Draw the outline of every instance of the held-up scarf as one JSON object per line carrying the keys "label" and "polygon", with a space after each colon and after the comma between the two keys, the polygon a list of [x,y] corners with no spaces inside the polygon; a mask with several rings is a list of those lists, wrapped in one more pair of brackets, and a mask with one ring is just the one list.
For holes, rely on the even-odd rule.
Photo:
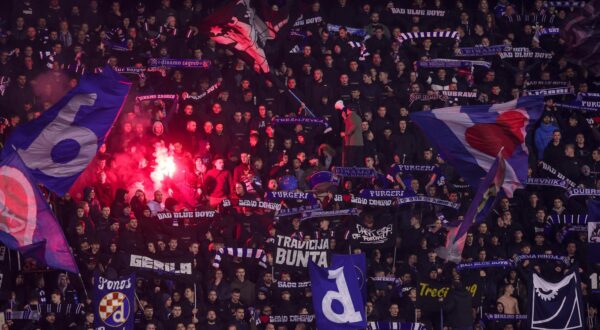
{"label": "held-up scarf", "polygon": [[402,8],[391,7],[389,10],[392,14],[397,15],[423,16],[436,17],[444,17],[446,14],[445,10],[422,9]]}
{"label": "held-up scarf", "polygon": [[225,248],[220,248],[214,258],[213,267],[218,268],[220,267],[220,263],[222,260],[222,255],[226,254],[230,256],[241,258],[248,258],[257,259],[260,266],[267,269],[267,258],[264,250],[260,249],[240,248],[235,248],[227,247]]}
{"label": "held-up scarf", "polygon": [[477,98],[477,93],[475,92],[461,91],[456,91],[445,90],[441,91],[441,94],[447,97],[467,98]]}
{"label": "held-up scarf", "polygon": [[430,94],[418,93],[411,93],[409,96],[409,106],[416,101],[421,101],[425,102],[432,101],[440,100],[445,102],[449,99],[446,95],[439,93]]}
{"label": "held-up scarf", "polygon": [[487,47],[482,46],[468,47],[462,47],[457,49],[454,56],[461,57],[475,57],[492,56],[496,55],[501,52],[508,50],[511,47],[504,45],[494,45]]}
{"label": "held-up scarf", "polygon": [[586,111],[590,111],[594,112],[600,110],[600,108],[593,108],[575,105],[558,103],[555,103],[554,105],[559,108],[561,108],[569,110]]}
{"label": "held-up scarf", "polygon": [[369,178],[376,177],[377,173],[375,169],[363,167],[339,167],[337,166],[332,169],[333,173],[337,175],[346,177]]}
{"label": "held-up scarf", "polygon": [[482,66],[487,68],[491,68],[491,63],[484,61],[459,60],[452,59],[430,59],[432,60],[421,61],[417,61],[417,66],[424,68],[454,68],[465,67]]}
{"label": "held-up scarf", "polygon": [[563,86],[561,87],[568,86],[570,83],[567,81],[560,81],[540,80],[527,80],[524,84],[526,88],[529,87],[534,86],[539,87],[543,87],[556,86],[554,87]]}
{"label": "held-up scarf", "polygon": [[[366,36],[366,32],[363,28],[359,28],[345,27],[348,33],[355,36],[362,37],[364,38]],[[338,32],[341,27],[340,25],[331,24],[327,24],[327,30],[330,32]]]}
{"label": "held-up scarf", "polygon": [[532,51],[527,48],[511,48],[513,49],[498,53],[500,59],[518,59],[522,58],[533,59],[548,59],[548,60],[552,59],[553,55],[554,54],[546,52]]}
{"label": "held-up scarf", "polygon": [[276,117],[278,118],[273,118],[272,123],[276,125],[289,124],[315,125],[319,125],[328,126],[328,122],[324,118],[306,117]]}
{"label": "held-up scarf", "polygon": [[309,211],[302,213],[301,221],[307,220],[313,218],[337,217],[346,216],[356,216],[359,214],[359,210],[355,208],[349,209],[334,210],[326,211]]}
{"label": "held-up scarf", "polygon": [[456,268],[457,271],[465,270],[469,270],[485,268],[500,267],[513,267],[515,263],[511,260],[491,260],[489,261],[475,262],[463,263],[459,263]]}
{"label": "held-up scarf", "polygon": [[573,93],[573,88],[571,87],[558,87],[556,88],[540,89],[524,91],[526,96],[527,95],[569,95]]}
{"label": "held-up scarf", "polygon": [[136,97],[136,103],[137,103],[150,100],[155,100],[164,99],[175,100],[179,97],[175,94],[152,94],[150,95],[144,95]]}
{"label": "held-up scarf", "polygon": [[515,263],[518,263],[525,260],[539,260],[554,261],[558,261],[562,262],[566,265],[570,264],[568,257],[564,256],[545,254],[524,254],[522,255],[517,255],[515,259]]}
{"label": "held-up scarf", "polygon": [[527,314],[497,314],[485,313],[484,315],[487,320],[494,321],[498,320],[501,321],[510,321],[527,320],[528,316]]}
{"label": "held-up scarf", "polygon": [[406,40],[413,39],[436,38],[449,38],[457,40],[461,39],[457,31],[435,31],[433,32],[411,32],[401,33],[397,40],[399,43],[403,43]]}
{"label": "held-up scarf", "polygon": [[211,60],[184,59],[154,58],[148,59],[148,66],[153,67],[159,67],[180,68],[201,69],[205,69],[209,68],[211,64]]}
{"label": "held-up scarf", "polygon": [[566,195],[567,199],[575,196],[600,196],[600,189],[582,188],[572,188],[567,191]]}
{"label": "held-up scarf", "polygon": [[585,100],[581,100],[580,102],[582,107],[584,107],[596,109],[600,109],[600,101],[593,101]]}
{"label": "held-up scarf", "polygon": [[551,27],[549,28],[541,28],[537,30],[533,38],[534,40],[539,41],[539,37],[543,35],[556,35],[560,33],[560,32],[559,28],[555,27]]}
{"label": "held-up scarf", "polygon": [[569,188],[568,184],[563,180],[547,178],[528,178],[526,183],[527,185],[542,186],[549,186],[567,189]]}
{"label": "held-up scarf", "polygon": [[549,7],[562,8],[571,8],[584,7],[586,3],[586,1],[543,1],[543,6],[547,8]]}
{"label": "held-up scarf", "polygon": [[543,170],[553,175],[557,178],[561,180],[566,181],[565,182],[569,188],[575,188],[576,186],[575,182],[574,182],[568,178],[563,174],[550,165],[543,161],[539,161],[539,166],[541,166]]}
{"label": "held-up scarf", "polygon": [[276,220],[282,217],[290,216],[305,213],[303,212],[318,211],[322,210],[320,205],[316,204],[311,205],[289,208],[283,208],[276,212],[275,217]]}
{"label": "held-up scarf", "polygon": [[183,93],[182,96],[182,100],[187,100],[187,99],[195,101],[199,101],[203,99],[214,92],[218,90],[221,85],[220,81],[211,86],[205,91],[202,93],[198,95],[190,95],[187,93]]}
{"label": "held-up scarf", "polygon": [[448,201],[437,198],[425,196],[414,196],[410,197],[397,198],[397,204],[400,205],[417,202],[422,202],[440,205],[444,206],[458,210],[461,204]]}

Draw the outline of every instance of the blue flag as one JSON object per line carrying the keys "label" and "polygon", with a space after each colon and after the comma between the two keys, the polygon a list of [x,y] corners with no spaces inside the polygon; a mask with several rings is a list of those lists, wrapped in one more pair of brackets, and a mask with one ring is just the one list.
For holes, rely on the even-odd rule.
{"label": "blue flag", "polygon": [[541,115],[543,108],[543,96],[526,96],[506,103],[490,105],[464,106],[457,106],[410,114],[411,119],[419,126],[447,161],[457,169],[462,177],[476,190],[481,180],[489,171],[498,153],[502,148],[502,155],[506,161],[506,177],[503,187],[507,196],[511,197],[514,190],[525,186],[527,178],[529,152],[525,140],[527,134]]}
{"label": "blue flag", "polygon": [[19,250],[24,256],[32,258],[39,262],[52,268],[78,273],[78,268],[70,251],[63,232],[50,209],[44,197],[35,184],[30,174],[17,153],[12,153],[0,163],[0,241],[10,248]]}
{"label": "blue flag", "polygon": [[366,302],[367,298],[367,280],[366,259],[365,254],[361,254],[341,255],[336,254],[332,255],[332,263],[334,264],[343,263],[345,258],[349,257],[352,263],[354,270],[356,279],[362,294],[363,302]]}
{"label": "blue flag", "polygon": [[114,280],[110,280],[101,276],[96,275],[94,283],[93,305],[94,315],[94,329],[134,330],[134,314],[135,290],[136,278],[135,273],[131,275]]}
{"label": "blue flag", "polygon": [[113,125],[127,96],[131,83],[110,68],[106,66],[100,74],[89,74],[84,76],[76,87],[44,113],[37,119],[19,126],[11,133],[2,154],[2,159],[7,158],[15,149],[35,179],[59,195],[64,195],[95,156],[97,151]]}
{"label": "blue flag", "polygon": [[[588,235],[588,258],[590,263],[600,263],[600,201],[589,199],[588,202],[588,219],[587,223]],[[593,288],[593,290],[598,290],[598,288]]]}
{"label": "blue flag", "polygon": [[364,329],[367,325],[364,305],[356,275],[353,257],[348,255],[339,255],[329,268],[321,268],[311,261],[309,263],[309,271],[312,284],[313,302],[316,318],[317,328],[322,329]]}
{"label": "blue flag", "polygon": [[579,286],[579,280],[576,273],[572,272],[564,277],[558,282],[549,282],[545,280],[536,273],[532,273],[532,277],[528,291],[530,300],[529,305],[529,320],[528,324],[530,329],[543,329],[548,330],[571,329],[584,329],[583,314],[584,307]]}

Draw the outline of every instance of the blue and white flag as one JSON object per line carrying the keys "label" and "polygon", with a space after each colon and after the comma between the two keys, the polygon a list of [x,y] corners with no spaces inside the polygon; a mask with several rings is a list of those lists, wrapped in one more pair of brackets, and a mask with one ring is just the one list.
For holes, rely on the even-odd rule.
{"label": "blue and white flag", "polygon": [[530,309],[528,324],[530,329],[558,330],[561,329],[584,329],[583,314],[583,305],[578,276],[574,272],[565,276],[558,282],[549,282],[545,280],[537,274],[533,272],[529,290]]}
{"label": "blue and white flag", "polygon": [[[492,209],[496,200],[500,198],[502,194],[502,190],[501,188],[504,182],[506,170],[506,163],[500,154],[499,156],[493,164],[489,172],[483,181],[479,186],[479,188],[473,199],[469,208],[466,213],[462,222],[454,239],[454,243],[456,243],[464,237],[472,224],[482,222]],[[462,244],[458,250],[462,253],[464,242]]]}
{"label": "blue and white flag", "polygon": [[596,200],[589,200],[587,207],[589,219],[587,219],[588,243],[588,259],[590,263],[600,263],[600,201]]}
{"label": "blue and white flag", "polygon": [[359,285],[356,280],[355,268],[352,256],[339,256],[332,264],[329,268],[321,268],[311,261],[309,265],[310,278],[312,283],[313,302],[316,318],[317,328],[322,329],[334,329],[338,330],[347,329],[365,329],[367,325],[364,304]]}
{"label": "blue and white flag", "polygon": [[410,115],[412,120],[420,127],[434,146],[450,164],[454,166],[470,185],[476,189],[479,185],[481,180],[490,170],[500,149],[506,162],[506,174],[503,186],[505,192],[509,198],[515,189],[524,187],[527,177],[529,151],[525,142],[526,134],[539,118],[543,109],[543,96],[530,96],[520,98],[506,103],[490,105],[459,106],[437,109],[431,111],[414,113]]}
{"label": "blue and white flag", "polygon": [[63,196],[95,156],[99,147],[104,141],[119,114],[130,88],[131,83],[110,68],[106,66],[101,73],[84,75],[78,85],[65,96],[35,120],[18,126],[11,134],[2,153],[2,159],[6,159],[11,152],[16,151],[19,155],[35,179],[57,194]]}
{"label": "blue and white flag", "polygon": [[346,258],[350,258],[353,264],[357,282],[361,291],[362,297],[365,303],[367,299],[367,279],[366,258],[365,254],[354,254],[346,255],[332,254],[332,264],[343,263]]}
{"label": "blue and white flag", "polygon": [[103,329],[134,330],[134,312],[136,275],[135,273],[128,276],[119,278],[118,280],[110,280],[101,276],[97,275],[94,282],[93,306],[94,314],[94,329]]}

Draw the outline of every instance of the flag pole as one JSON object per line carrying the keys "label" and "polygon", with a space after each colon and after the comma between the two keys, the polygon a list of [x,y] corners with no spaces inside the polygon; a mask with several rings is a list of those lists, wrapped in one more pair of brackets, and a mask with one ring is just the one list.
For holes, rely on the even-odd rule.
{"label": "flag pole", "polygon": [[82,285],[83,290],[87,301],[88,298],[89,300],[89,296],[84,282],[82,278],[81,273],[79,273],[78,276]]}
{"label": "flag pole", "polygon": [[287,91],[299,102],[304,105],[303,107],[308,114],[312,117],[316,117],[312,111],[306,105],[292,90],[286,87]]}

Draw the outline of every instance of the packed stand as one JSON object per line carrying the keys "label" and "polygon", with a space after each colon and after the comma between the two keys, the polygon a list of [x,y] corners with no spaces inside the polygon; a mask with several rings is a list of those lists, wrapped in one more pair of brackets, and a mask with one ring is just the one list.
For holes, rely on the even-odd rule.
{"label": "packed stand", "polygon": [[[550,261],[526,261],[515,267],[456,271],[456,263],[444,261],[438,253],[446,244],[447,224],[463,218],[474,193],[410,120],[408,114],[448,106],[504,103],[527,93],[528,88],[568,86],[576,93],[599,92],[599,83],[585,68],[567,62],[564,41],[557,35],[537,35],[537,29],[561,26],[566,17],[578,8],[546,8],[541,1],[299,1],[303,14],[294,27],[295,36],[267,43],[266,50],[273,75],[258,74],[231,50],[221,47],[195,26],[213,12],[219,1],[32,1],[14,1],[0,19],[1,143],[16,125],[35,119],[78,83],[79,76],[108,64],[133,81],[131,92],[109,137],[92,164],[66,196],[47,195],[79,264],[81,277],[44,269],[30,260],[20,260],[15,252],[5,252],[1,297],[4,310],[27,310],[39,305],[83,306],[79,309],[44,309],[39,320],[6,320],[6,329],[91,329],[94,316],[91,304],[92,277],[97,273],[112,278],[131,273],[129,262],[131,254],[162,260],[193,260],[192,276],[180,277],[138,272],[135,329],[199,329],[314,329],[314,323],[269,323],[270,315],[312,315],[311,288],[281,289],[276,282],[308,282],[307,272],[274,266],[273,249],[280,235],[297,240],[328,239],[332,253],[366,253],[368,278],[396,278],[391,282],[368,280],[368,321],[416,322],[431,327],[506,329],[525,328],[524,320],[487,320],[485,314],[527,314],[527,278],[529,273],[560,274],[566,267]],[[563,188],[531,185],[500,201],[484,222],[475,224],[467,235],[462,257],[463,262],[513,259],[516,255],[534,253],[566,256],[582,278],[588,328],[598,328],[598,300],[590,292],[590,275],[598,270],[587,262],[587,231],[569,230],[572,224],[561,220],[571,215],[586,215],[586,196],[565,197]],[[597,121],[593,113],[557,108],[576,95],[546,96],[544,115],[527,137],[531,178],[550,177],[543,166],[551,166],[582,188],[600,188],[600,155]],[[243,206],[242,200],[272,201],[267,193],[290,190],[309,193],[324,211],[358,207],[360,215],[302,219],[300,214],[276,216],[277,210]],[[456,49],[502,44],[553,54],[551,59],[483,57],[491,66],[433,68],[418,66],[414,62],[440,58],[455,59]],[[338,195],[358,194],[365,189],[395,189],[460,204],[459,208],[419,202],[387,207],[356,205]],[[420,305],[416,299],[423,282],[449,285],[457,279],[476,285],[476,297],[457,287],[443,303],[445,315]],[[344,177],[340,183],[316,188],[312,175],[339,166],[369,167],[378,173],[374,179]],[[351,239],[355,223],[367,228],[393,227],[388,245],[364,246]],[[209,68],[147,68],[148,58],[210,60]],[[313,116],[327,119],[327,125],[276,124],[272,118]],[[259,259],[218,253],[220,248],[260,249],[266,252],[264,268]],[[398,41],[403,32],[456,31],[459,38],[414,38]],[[285,1],[256,1],[259,14],[268,15],[285,8]],[[395,8],[444,10],[444,16],[394,14]],[[198,210],[205,216],[160,220],[159,213]],[[275,199],[283,210],[307,206],[307,199]],[[427,171],[392,171],[399,165],[433,166]],[[216,254],[221,262],[214,268]]]}

